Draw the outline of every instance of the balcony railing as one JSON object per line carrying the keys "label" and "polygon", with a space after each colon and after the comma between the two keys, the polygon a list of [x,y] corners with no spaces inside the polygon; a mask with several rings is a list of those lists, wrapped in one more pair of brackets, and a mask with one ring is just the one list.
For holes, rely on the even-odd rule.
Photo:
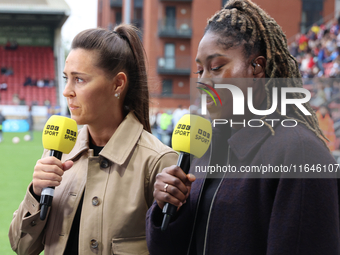
{"label": "balcony railing", "polygon": [[[192,0],[169,0],[172,2],[192,2]],[[168,0],[159,0],[162,1],[170,1]]]}
{"label": "balcony railing", "polygon": [[137,8],[143,8],[143,0],[134,0],[133,3],[134,3],[134,7]]}
{"label": "balcony railing", "polygon": [[159,19],[158,30],[159,37],[170,38],[191,38],[192,34],[192,30],[191,21],[190,19],[170,19],[166,17],[164,19],[160,20]]}
{"label": "balcony railing", "polygon": [[158,60],[158,69],[157,67],[158,74],[165,75],[190,75],[191,70],[190,67],[191,63],[191,59],[190,56],[177,56],[175,57],[159,57]]}
{"label": "balcony railing", "polygon": [[110,0],[110,6],[113,7],[122,7],[122,0]]}
{"label": "balcony railing", "polygon": [[190,99],[190,94],[170,94],[154,93],[150,93],[150,97],[155,98],[165,98],[182,99]]}

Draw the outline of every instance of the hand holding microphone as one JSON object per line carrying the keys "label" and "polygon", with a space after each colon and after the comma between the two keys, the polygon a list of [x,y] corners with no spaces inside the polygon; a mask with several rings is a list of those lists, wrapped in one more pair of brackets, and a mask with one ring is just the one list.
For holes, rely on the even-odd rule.
{"label": "hand holding microphone", "polygon": [[54,187],[60,185],[63,173],[73,166],[73,162],[69,161],[70,162],[61,163],[62,153],[69,153],[75,145],[77,133],[77,125],[74,120],[61,116],[53,115],[47,122],[43,131],[43,147],[50,150],[50,157],[45,158],[38,160],[34,170],[33,179],[33,190],[35,194],[41,196],[40,201],[41,208],[40,217],[41,220],[45,220],[47,212],[49,206],[51,206],[54,193]]}
{"label": "hand holding microphone", "polygon": [[203,156],[209,147],[211,140],[212,130],[210,122],[202,117],[194,115],[186,114],[178,121],[173,132],[172,141],[173,149],[180,152],[177,165],[163,169],[162,173],[158,174],[154,187],[155,187],[154,196],[164,215],[163,222],[161,227],[162,231],[165,231],[171,219],[175,215],[178,206],[180,206],[187,198],[190,192],[191,183],[195,180],[187,176],[190,168],[191,156],[199,158]]}

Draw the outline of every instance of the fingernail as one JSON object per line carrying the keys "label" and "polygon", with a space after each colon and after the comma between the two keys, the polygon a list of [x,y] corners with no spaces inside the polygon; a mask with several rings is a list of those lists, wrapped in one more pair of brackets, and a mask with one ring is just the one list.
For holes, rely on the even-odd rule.
{"label": "fingernail", "polygon": [[180,207],[184,204],[180,202],[179,208]]}
{"label": "fingernail", "polygon": [[184,205],[186,203],[186,199],[183,203]]}
{"label": "fingernail", "polygon": [[196,179],[196,177],[192,174],[188,174],[190,175],[190,179]]}

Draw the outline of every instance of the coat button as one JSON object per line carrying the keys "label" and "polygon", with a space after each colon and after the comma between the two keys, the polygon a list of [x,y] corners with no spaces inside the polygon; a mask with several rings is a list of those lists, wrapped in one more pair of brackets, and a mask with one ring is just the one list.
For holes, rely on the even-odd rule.
{"label": "coat button", "polygon": [[36,222],[34,221],[32,221],[31,224],[32,227],[36,225]]}
{"label": "coat button", "polygon": [[98,248],[98,244],[97,240],[93,239],[90,241],[90,244],[91,248],[96,249]]}
{"label": "coat button", "polygon": [[92,198],[92,204],[95,206],[99,205],[99,200],[97,196],[96,196]]}
{"label": "coat button", "polygon": [[102,168],[106,168],[109,167],[109,163],[107,159],[103,159],[100,164],[101,169]]}

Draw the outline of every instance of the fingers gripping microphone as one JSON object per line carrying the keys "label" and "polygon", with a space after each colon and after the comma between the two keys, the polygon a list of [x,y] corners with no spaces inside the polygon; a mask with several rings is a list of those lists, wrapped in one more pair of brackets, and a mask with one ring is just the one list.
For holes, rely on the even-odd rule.
{"label": "fingers gripping microphone", "polygon": [[[50,150],[50,156],[53,156],[61,160],[62,153],[70,153],[74,146],[76,141],[77,133],[77,123],[73,120],[69,118],[56,115],[52,115],[44,126],[42,138],[44,148]],[[41,208],[40,217],[41,220],[45,220],[47,214],[48,208],[51,206],[54,193],[54,187],[47,187],[42,190],[40,201]]]}
{"label": "fingers gripping microphone", "polygon": [[[180,153],[177,164],[187,175],[190,168],[190,154],[198,158],[202,157],[208,149],[211,141],[212,131],[211,123],[207,120],[202,117],[195,115],[186,114],[179,120],[173,132],[172,141],[173,149]],[[172,204],[166,203],[162,211],[164,215],[161,230],[164,231],[166,230],[171,219],[175,214],[178,208]]]}

